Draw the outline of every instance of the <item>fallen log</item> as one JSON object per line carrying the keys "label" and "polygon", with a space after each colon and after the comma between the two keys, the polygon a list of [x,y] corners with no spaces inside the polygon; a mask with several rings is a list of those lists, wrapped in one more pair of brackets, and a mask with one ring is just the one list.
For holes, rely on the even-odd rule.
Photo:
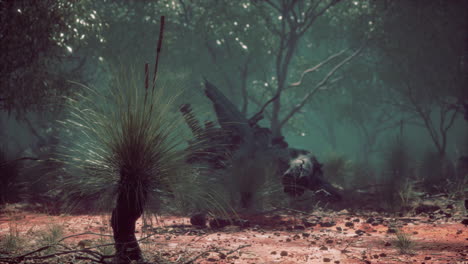
{"label": "fallen log", "polygon": [[[222,147],[214,147],[209,150],[216,152],[206,157],[199,157],[196,162],[204,162],[212,165],[212,168],[224,169],[228,166],[218,166],[221,162],[225,164],[230,162],[225,157],[234,157],[245,161],[268,157],[275,161],[278,168],[277,175],[282,181],[284,192],[293,197],[301,196],[306,190],[310,190],[314,191],[321,190],[325,191],[328,195],[337,200],[341,198],[339,191],[323,178],[322,164],[319,163],[313,154],[308,151],[289,148],[287,143],[283,137],[273,138],[270,129],[261,127],[257,124],[257,119],[249,119],[242,114],[233,103],[218,90],[214,85],[205,80],[205,93],[208,98],[212,102],[220,128],[215,128],[212,122],[210,126],[211,132],[205,127],[205,140],[208,139],[208,145]],[[199,123],[191,111],[189,105],[185,105],[180,109],[186,120],[188,125],[193,131],[201,129]],[[241,193],[241,200],[249,200],[250,194],[248,193]]]}

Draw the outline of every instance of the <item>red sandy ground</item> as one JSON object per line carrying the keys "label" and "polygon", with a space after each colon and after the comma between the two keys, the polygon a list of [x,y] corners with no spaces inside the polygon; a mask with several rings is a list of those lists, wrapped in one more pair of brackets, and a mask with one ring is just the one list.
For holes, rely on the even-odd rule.
{"label": "red sandy ground", "polygon": [[[197,256],[196,263],[375,263],[468,263],[468,228],[455,219],[440,217],[431,220],[426,217],[390,218],[383,217],[383,223],[375,226],[365,222],[371,215],[354,215],[342,210],[342,212],[315,212],[310,214],[290,216],[284,212],[280,214],[244,217],[250,219],[250,227],[246,228],[230,226],[215,230],[209,228],[199,229],[190,226],[189,219],[163,215],[156,224],[154,219],[152,225],[142,230],[142,221],[138,222],[138,238],[153,235],[140,243],[148,262],[165,260],[177,263],[183,263]],[[112,233],[108,223],[108,216],[93,216],[89,215],[71,216],[52,216],[16,210],[0,215],[0,240],[13,230],[17,230],[24,239],[24,248],[19,250],[16,254],[33,250],[38,247],[37,234],[54,224],[64,227],[64,236],[87,232],[106,234]],[[388,233],[389,226],[398,226],[402,232],[409,234],[415,244],[412,250],[413,254],[401,254],[395,244],[396,238],[395,234]],[[97,245],[97,235],[85,235],[66,239],[65,243],[75,249],[80,240],[93,240],[92,245]],[[337,224],[329,228],[318,225],[311,227],[304,227],[302,221],[305,217],[310,221],[333,221]],[[350,228],[345,226],[345,222],[353,222],[354,226]],[[231,252],[244,244],[250,246]],[[365,231],[362,235],[356,235],[357,230]],[[293,228],[299,225],[299,230]],[[210,251],[214,252],[201,254]]]}

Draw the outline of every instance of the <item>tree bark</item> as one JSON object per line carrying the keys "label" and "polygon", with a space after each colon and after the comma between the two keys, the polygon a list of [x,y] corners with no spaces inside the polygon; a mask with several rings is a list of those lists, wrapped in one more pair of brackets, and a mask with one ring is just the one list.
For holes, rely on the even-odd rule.
{"label": "tree bark", "polygon": [[115,244],[116,255],[114,259],[114,263],[119,264],[127,264],[134,260],[139,261],[143,259],[141,250],[135,235],[136,222],[143,212],[142,206],[143,202],[140,196],[137,192],[138,190],[136,184],[128,184],[120,188],[116,206],[112,212],[111,225],[112,226]]}

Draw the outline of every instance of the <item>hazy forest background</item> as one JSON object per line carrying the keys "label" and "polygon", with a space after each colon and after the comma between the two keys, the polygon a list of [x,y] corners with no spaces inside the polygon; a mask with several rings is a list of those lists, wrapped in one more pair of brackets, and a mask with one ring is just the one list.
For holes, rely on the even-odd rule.
{"label": "hazy forest background", "polygon": [[[394,183],[400,188],[409,182],[422,183],[425,191],[438,192],[454,189],[466,183],[466,176],[459,173],[461,157],[468,154],[467,106],[468,102],[468,4],[461,0],[376,1],[370,0],[348,1],[315,1],[313,6],[309,1],[265,0],[236,1],[202,0],[123,1],[113,0],[90,1],[41,0],[32,5],[29,1],[0,1],[0,131],[1,159],[6,160],[29,157],[45,160],[53,154],[56,146],[62,144],[64,132],[55,123],[67,114],[62,102],[65,96],[71,96],[81,88],[71,81],[100,89],[112,84],[114,69],[126,68],[143,74],[145,62],[153,62],[158,36],[160,15],[166,16],[166,28],[160,64],[161,82],[171,84],[184,90],[173,111],[182,103],[191,103],[203,120],[215,120],[213,111],[201,88],[203,77],[215,84],[250,118],[271,98],[277,98],[265,108],[265,118],[260,124],[271,129],[274,136],[284,136],[290,146],[311,151],[325,166],[325,177],[335,183],[351,189],[384,182]],[[43,164],[25,162],[18,179],[2,177],[2,202],[19,201],[17,182],[30,181],[27,198],[51,189]]]}

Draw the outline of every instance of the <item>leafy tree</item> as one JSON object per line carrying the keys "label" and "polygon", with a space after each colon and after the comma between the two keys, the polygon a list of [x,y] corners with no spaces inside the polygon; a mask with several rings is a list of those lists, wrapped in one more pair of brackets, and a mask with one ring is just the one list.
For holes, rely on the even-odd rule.
{"label": "leafy tree", "polygon": [[466,38],[467,16],[466,11],[468,7],[464,1],[437,1],[389,2],[378,3],[373,6],[375,13],[382,14],[376,21],[374,36],[374,47],[378,50],[380,58],[376,65],[381,79],[387,87],[397,92],[398,96],[391,98],[389,103],[417,118],[417,124],[427,131],[440,156],[445,156],[449,131],[453,126],[463,103],[466,98]]}
{"label": "leafy tree", "polygon": [[1,66],[0,71],[1,86],[0,93],[0,110],[14,112],[18,114],[33,110],[49,110],[59,106],[55,102],[59,96],[66,94],[71,89],[67,79],[80,79],[87,58],[75,55],[81,46],[85,45],[89,39],[93,38],[100,26],[93,11],[86,9],[86,1],[65,1],[45,0],[32,3],[28,1],[0,1],[0,47],[2,51],[0,55]]}
{"label": "leafy tree", "polygon": [[325,75],[318,83],[303,94],[302,99],[291,109],[285,113],[281,113],[281,98],[287,87],[301,86],[304,75],[308,73],[315,72],[323,66],[330,63],[339,56],[344,54],[344,51],[332,55],[327,59],[308,69],[303,72],[299,81],[288,85],[287,80],[289,77],[291,62],[301,40],[318,18],[324,15],[328,10],[339,2],[335,0],[329,1],[300,2],[296,1],[283,0],[281,1],[265,1],[264,5],[259,5],[265,23],[275,40],[271,49],[275,59],[273,72],[275,73],[275,85],[273,97],[264,104],[254,118],[262,114],[265,109],[270,103],[272,104],[271,121],[271,129],[274,137],[281,136],[281,129],[314,95],[318,90],[326,86],[335,72],[358,54],[360,50],[358,50],[339,62],[332,68]]}

